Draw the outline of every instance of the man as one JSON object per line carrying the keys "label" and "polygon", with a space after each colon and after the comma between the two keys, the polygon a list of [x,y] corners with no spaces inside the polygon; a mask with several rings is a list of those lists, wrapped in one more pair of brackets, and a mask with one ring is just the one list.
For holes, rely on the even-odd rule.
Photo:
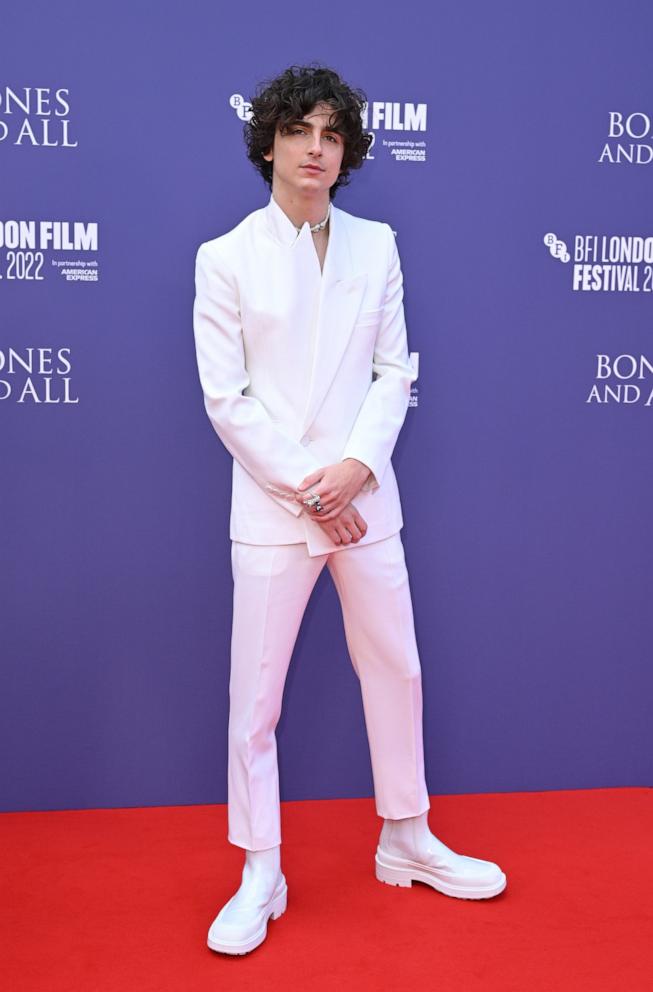
{"label": "man", "polygon": [[241,886],[211,923],[208,946],[232,955],[250,951],[266,938],[268,917],[277,918],[286,909],[287,885],[280,864],[279,788],[275,733],[288,666],[305,607],[322,567],[328,566],[340,598],[350,658],[361,683],[378,815],[385,818],[376,854],[376,878],[400,886],[419,879],[452,896],[487,899],[503,890],[506,876],[494,863],[457,855],[430,833],[427,821],[429,799],[424,776],[421,673],[400,530],[404,522],[391,455],[406,413],[414,374],[407,348],[401,270],[393,233],[388,224],[356,218],[330,203],[351,170],[361,166],[372,139],[362,131],[361,111],[365,97],[326,68],[292,67],[266,86],[252,101],[253,114],[245,129],[249,157],[272,188],[270,200],[229,232],[201,245],[197,253],[194,322],[198,366],[209,419],[234,459],[230,525],[234,593],[231,659],[228,774],[228,841],[246,850]]}

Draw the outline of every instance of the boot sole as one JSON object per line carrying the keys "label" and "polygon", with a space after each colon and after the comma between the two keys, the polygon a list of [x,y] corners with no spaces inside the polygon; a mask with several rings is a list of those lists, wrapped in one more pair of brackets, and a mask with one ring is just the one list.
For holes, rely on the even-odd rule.
{"label": "boot sole", "polygon": [[503,872],[498,880],[486,886],[462,886],[445,880],[426,870],[415,868],[399,868],[386,866],[375,856],[375,873],[378,880],[386,884],[403,887],[412,887],[413,881],[419,881],[429,885],[438,891],[448,896],[458,898],[474,900],[491,898],[501,893],[506,888],[507,880]]}

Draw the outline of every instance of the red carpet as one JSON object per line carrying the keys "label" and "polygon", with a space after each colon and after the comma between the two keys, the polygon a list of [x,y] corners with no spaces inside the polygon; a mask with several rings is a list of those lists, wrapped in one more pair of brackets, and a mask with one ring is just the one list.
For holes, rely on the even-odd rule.
{"label": "red carpet", "polygon": [[196,990],[409,990],[529,992],[571,990],[642,992],[652,989],[653,791],[642,788],[434,797],[429,820],[432,831],[458,852],[497,861],[508,875],[508,889],[494,900],[475,902],[452,899],[420,884],[406,890],[381,884],[374,877],[373,856],[381,824],[371,799],[283,803],[282,865],[289,887],[287,912],[269,925],[267,941],[247,957],[231,958],[210,951],[204,942],[210,921],[239,884],[243,854],[226,841],[226,806],[213,806],[2,814],[0,820],[2,871],[2,988],[10,992],[189,992]]}

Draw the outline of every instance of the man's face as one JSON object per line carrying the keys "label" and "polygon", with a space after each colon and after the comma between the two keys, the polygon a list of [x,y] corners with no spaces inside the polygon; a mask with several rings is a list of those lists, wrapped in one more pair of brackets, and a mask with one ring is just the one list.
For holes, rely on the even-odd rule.
{"label": "man's face", "polygon": [[277,128],[272,149],[262,157],[273,163],[273,188],[283,186],[287,193],[319,194],[329,190],[338,178],[345,148],[343,136],[329,129],[329,121],[334,109],[325,103],[317,104],[301,119]]}

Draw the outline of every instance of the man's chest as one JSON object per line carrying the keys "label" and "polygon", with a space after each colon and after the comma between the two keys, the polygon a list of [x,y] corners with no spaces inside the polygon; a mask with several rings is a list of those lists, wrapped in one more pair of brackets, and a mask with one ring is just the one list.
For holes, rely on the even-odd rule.
{"label": "man's chest", "polygon": [[312,236],[314,246],[318,259],[321,271],[323,273],[325,260],[328,244],[328,228],[327,230],[314,233]]}

